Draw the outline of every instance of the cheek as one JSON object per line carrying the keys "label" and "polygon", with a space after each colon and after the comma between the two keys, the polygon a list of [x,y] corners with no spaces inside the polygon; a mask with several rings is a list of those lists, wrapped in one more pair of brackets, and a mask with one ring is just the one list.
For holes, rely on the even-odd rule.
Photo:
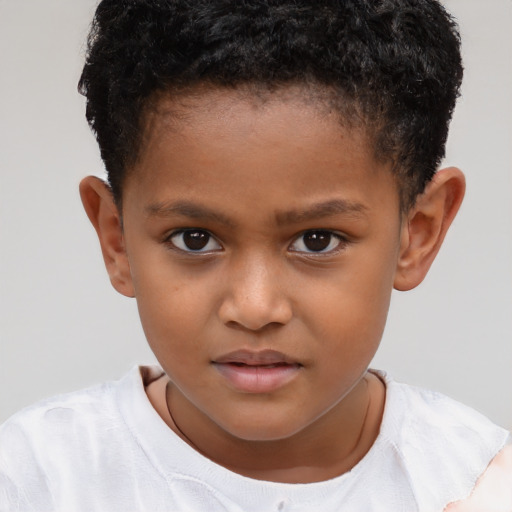
{"label": "cheek", "polygon": [[309,290],[309,302],[316,318],[318,318],[318,327],[328,332],[332,332],[338,329],[340,334],[345,333],[358,337],[365,338],[371,334],[375,329],[382,330],[386,320],[391,294],[393,278],[393,272],[381,268],[377,262],[368,262],[371,264],[347,266],[335,279],[321,282],[316,288]]}
{"label": "cheek", "polygon": [[204,329],[208,318],[204,311],[211,310],[206,303],[208,295],[206,291],[208,286],[198,286],[197,280],[189,279],[187,275],[169,264],[165,258],[151,258],[145,257],[142,265],[134,256],[132,267],[132,275],[136,298],[142,325],[148,341],[154,351],[166,349],[171,342],[176,347],[186,343],[190,347],[194,347],[194,340],[199,332]]}
{"label": "cheek", "polygon": [[137,303],[142,326],[149,346],[154,354],[160,365],[176,384],[187,381],[192,370],[196,376],[196,387],[201,385],[202,379],[195,369],[209,362],[208,354],[203,345],[206,320],[197,313],[201,310],[200,296],[184,286],[175,284],[171,286],[159,286],[157,290],[151,288],[151,294],[140,294],[137,298]]}
{"label": "cheek", "polygon": [[311,320],[310,324],[315,326],[314,336],[319,340],[325,340],[322,347],[327,365],[342,365],[350,374],[352,365],[356,373],[370,362],[379,345],[385,327],[392,289],[393,271],[392,258],[378,261],[377,259],[362,255],[353,259],[354,263],[347,264],[343,271],[338,274],[337,278],[324,282],[313,290],[309,289],[309,302],[310,306],[308,314]]}

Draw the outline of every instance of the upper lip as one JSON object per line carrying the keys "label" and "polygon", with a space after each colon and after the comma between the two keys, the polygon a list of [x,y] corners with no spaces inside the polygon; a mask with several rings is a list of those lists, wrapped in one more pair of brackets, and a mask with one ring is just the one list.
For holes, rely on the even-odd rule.
{"label": "upper lip", "polygon": [[237,363],[255,366],[261,365],[284,364],[300,364],[295,360],[294,360],[285,354],[274,350],[266,349],[268,350],[253,351],[244,349],[240,349],[222,355],[211,362],[220,364]]}

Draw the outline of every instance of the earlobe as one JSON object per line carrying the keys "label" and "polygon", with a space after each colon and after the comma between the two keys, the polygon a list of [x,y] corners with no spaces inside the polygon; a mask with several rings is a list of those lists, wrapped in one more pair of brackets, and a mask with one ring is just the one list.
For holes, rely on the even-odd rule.
{"label": "earlobe", "polygon": [[395,289],[405,291],[416,287],[423,281],[441,246],[445,236],[463,200],[465,189],[465,179],[463,173],[458,169],[453,167],[439,171],[428,185],[424,193],[420,196],[404,221],[402,231],[400,251],[394,283]]}
{"label": "earlobe", "polygon": [[88,176],[80,182],[80,195],[85,210],[98,235],[106,268],[113,286],[120,293],[128,297],[135,297],[128,258],[126,252],[120,214],[114,202],[109,186],[102,180],[94,176]]}

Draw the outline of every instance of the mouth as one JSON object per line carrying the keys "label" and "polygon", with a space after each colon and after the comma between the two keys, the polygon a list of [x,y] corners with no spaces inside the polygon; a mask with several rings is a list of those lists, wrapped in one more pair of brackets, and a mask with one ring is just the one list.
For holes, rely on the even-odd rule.
{"label": "mouth", "polygon": [[289,366],[289,363],[279,362],[281,363],[269,364],[247,363],[236,362],[233,362],[229,363],[220,363],[223,364],[230,364],[237,367],[248,367],[253,368],[258,367],[256,368],[268,369],[272,368]]}
{"label": "mouth", "polygon": [[298,364],[298,362],[285,354],[274,350],[262,350],[258,351],[242,350],[237,350],[217,357],[212,363],[242,365],[251,366],[262,366],[289,365]]}
{"label": "mouth", "polygon": [[247,393],[271,393],[286,385],[298,376],[303,366],[298,362],[286,355],[277,351],[269,350],[254,352],[246,350],[239,350],[221,356],[212,361],[214,367],[233,389]]}

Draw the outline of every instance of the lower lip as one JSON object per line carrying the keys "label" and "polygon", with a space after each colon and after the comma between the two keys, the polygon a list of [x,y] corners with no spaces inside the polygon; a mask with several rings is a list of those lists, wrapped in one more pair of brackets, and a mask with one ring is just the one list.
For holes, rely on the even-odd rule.
{"label": "lower lip", "polygon": [[261,366],[239,365],[228,363],[213,363],[216,369],[233,387],[240,391],[250,393],[269,393],[275,391],[287,384],[297,376],[301,368],[298,364],[267,366]]}

